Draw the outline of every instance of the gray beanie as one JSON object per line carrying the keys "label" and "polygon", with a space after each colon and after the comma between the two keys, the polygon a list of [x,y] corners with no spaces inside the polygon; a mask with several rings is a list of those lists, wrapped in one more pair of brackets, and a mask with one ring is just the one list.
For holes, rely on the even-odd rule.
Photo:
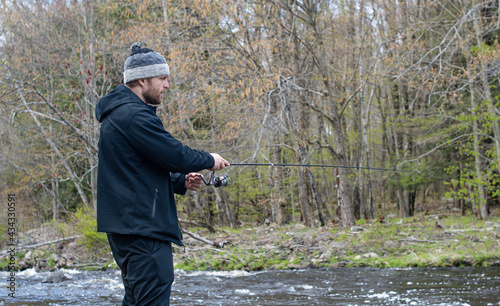
{"label": "gray beanie", "polygon": [[125,62],[124,67],[124,83],[126,84],[135,80],[155,77],[163,75],[169,75],[169,67],[164,57],[159,53],[147,48],[141,48],[141,43],[134,43],[131,48],[131,53]]}

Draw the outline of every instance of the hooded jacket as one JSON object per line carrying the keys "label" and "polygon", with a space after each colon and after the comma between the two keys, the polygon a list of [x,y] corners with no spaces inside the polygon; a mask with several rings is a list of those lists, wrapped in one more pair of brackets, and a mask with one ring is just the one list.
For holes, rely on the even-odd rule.
{"label": "hooded jacket", "polygon": [[178,223],[174,192],[185,195],[185,174],[214,167],[214,159],[209,153],[193,149],[184,145],[165,130],[161,121],[156,114],[156,107],[145,104],[136,94],[124,85],[120,85],[98,101],[95,112],[97,120],[101,123],[98,155],[97,194],[97,231],[118,234],[138,235],[176,243],[182,246],[182,236]]}

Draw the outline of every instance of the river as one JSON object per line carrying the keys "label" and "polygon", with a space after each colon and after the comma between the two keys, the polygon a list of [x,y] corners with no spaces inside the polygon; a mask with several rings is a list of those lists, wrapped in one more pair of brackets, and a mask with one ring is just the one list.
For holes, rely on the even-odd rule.
{"label": "river", "polygon": [[[353,268],[317,269],[252,272],[239,271],[225,272],[192,272],[176,271],[176,280],[172,288],[171,305],[353,305],[500,305],[500,267],[481,267],[479,268],[418,268],[396,269]],[[70,279],[59,283],[42,283],[50,272],[36,272],[31,269],[15,273],[15,298],[9,297],[8,280],[10,276],[8,272],[0,272],[2,293],[0,297],[0,305],[120,305],[123,289],[118,271],[95,271],[61,270]]]}

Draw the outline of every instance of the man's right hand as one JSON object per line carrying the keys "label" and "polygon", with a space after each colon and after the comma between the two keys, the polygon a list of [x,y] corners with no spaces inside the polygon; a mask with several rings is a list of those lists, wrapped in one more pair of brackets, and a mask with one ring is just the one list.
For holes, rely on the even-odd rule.
{"label": "man's right hand", "polygon": [[210,153],[214,159],[215,163],[213,168],[207,170],[213,170],[218,171],[223,169],[227,166],[230,166],[229,162],[216,153]]}

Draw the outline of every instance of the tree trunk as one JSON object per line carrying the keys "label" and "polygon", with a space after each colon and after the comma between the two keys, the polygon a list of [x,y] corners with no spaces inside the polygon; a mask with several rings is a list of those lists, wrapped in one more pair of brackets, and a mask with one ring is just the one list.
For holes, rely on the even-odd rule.
{"label": "tree trunk", "polygon": [[[272,210],[272,219],[280,225],[282,225],[288,222],[288,219],[286,215],[286,201],[284,200],[283,187],[282,188],[283,182],[282,178],[283,176],[283,167],[272,167],[270,170],[270,184],[271,190],[270,194]],[[282,150],[280,146],[276,146],[271,148],[271,152],[272,160],[278,164],[281,160],[281,154]],[[272,138],[276,141],[272,143],[277,143],[277,137]]]}
{"label": "tree trunk", "polygon": [[368,115],[370,112],[370,108],[375,89],[373,84],[372,91],[368,102],[365,109],[364,103],[362,103],[361,108],[361,123],[363,131],[363,142],[365,150],[366,160],[366,167],[368,167],[368,182],[369,208],[370,218],[373,219],[375,218],[373,198],[373,184],[371,159],[370,148],[368,140],[368,128],[369,124]]}
{"label": "tree trunk", "polygon": [[222,207],[225,218],[231,227],[232,229],[236,229],[236,224],[235,213],[231,210],[228,199],[227,198],[223,190],[218,188],[214,188],[217,200],[220,204]]}
{"label": "tree trunk", "polygon": [[325,226],[327,220],[331,218],[328,211],[323,211],[323,207],[325,207],[324,201],[321,195],[318,190],[312,173],[309,168],[305,169],[305,170],[309,180],[312,191],[313,197],[315,203],[319,221],[321,226]]}
{"label": "tree trunk", "polygon": [[212,218],[213,216],[210,205],[210,194],[207,189],[207,191],[206,192],[205,190],[206,196],[204,203],[206,213],[205,216],[205,223],[212,225]]}
{"label": "tree trunk", "polygon": [[219,224],[229,224],[229,220],[227,211],[222,199],[217,189],[214,188],[214,192],[216,199],[217,218]]}
{"label": "tree trunk", "polygon": [[197,191],[193,191],[195,192],[192,192],[193,199],[193,203],[195,207],[195,208],[198,218],[201,218],[202,216],[202,208],[200,204],[199,197],[199,192]]}
{"label": "tree trunk", "polygon": [[308,227],[312,227],[314,224],[310,209],[310,206],[308,201],[307,192],[307,187],[305,177],[305,170],[299,170],[298,186],[299,194],[299,202],[301,210],[302,217],[304,224]]}
{"label": "tree trunk", "polygon": [[[473,203],[478,205],[480,214],[479,218],[483,217],[483,218],[487,217],[486,201],[483,184],[483,175],[482,166],[481,162],[480,155],[481,150],[480,145],[478,125],[475,96],[475,92],[471,84],[471,111],[473,118],[473,138],[474,150],[475,172],[478,182],[476,187],[477,191],[475,196],[473,196]],[[476,214],[475,208],[473,204],[473,214]],[[483,209],[484,211],[485,214],[483,214]]]}
{"label": "tree trunk", "polygon": [[[489,112],[492,117],[496,118],[499,112],[494,105],[491,91],[488,79],[486,72],[488,67],[484,61],[485,60],[481,60],[480,71],[480,76],[482,88],[482,92],[484,93]],[[497,120],[491,120],[492,124],[495,153],[495,157],[493,162],[496,163],[496,167],[500,167],[500,127]],[[480,17],[477,9],[474,13],[474,25],[477,42],[479,47],[484,43],[480,31],[480,27],[479,23]],[[479,206],[481,214],[483,218],[487,218],[489,213],[488,205],[488,201],[480,196],[480,201]],[[477,167],[479,157],[476,155],[476,174],[479,169]],[[477,120],[474,120],[475,126],[475,130],[477,127]],[[474,143],[476,147],[476,139],[474,138]],[[476,138],[477,137],[476,133],[474,134]],[[476,149],[476,154],[479,152]]]}

